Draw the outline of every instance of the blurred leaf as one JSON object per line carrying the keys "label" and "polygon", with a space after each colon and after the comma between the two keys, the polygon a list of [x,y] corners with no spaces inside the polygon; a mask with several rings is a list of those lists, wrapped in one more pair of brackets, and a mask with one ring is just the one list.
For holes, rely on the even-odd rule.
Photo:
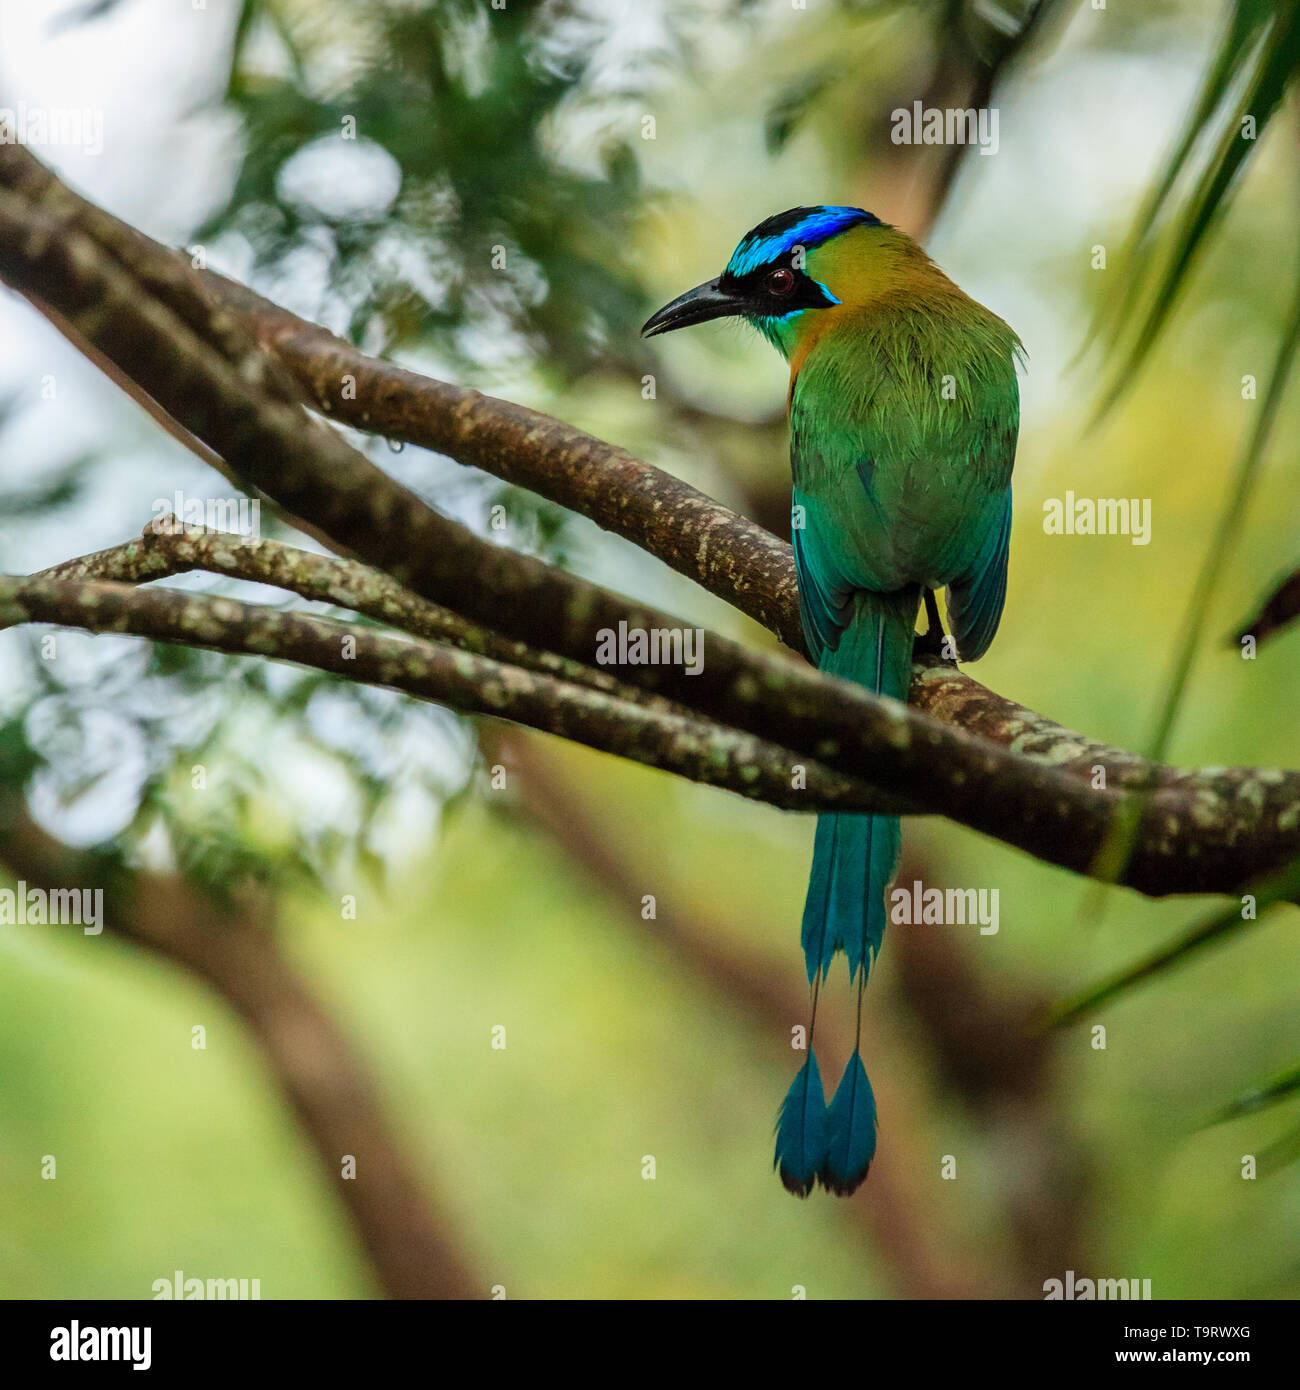
{"label": "blurred leaf", "polygon": [[[1187,688],[1201,636],[1207,626],[1209,610],[1256,481],[1297,351],[1300,347],[1300,279],[1298,275],[1286,331],[1278,349],[1252,431],[1244,447],[1183,620],[1175,650],[1173,669],[1165,687],[1152,739],[1143,753],[1150,762],[1161,763],[1166,760],[1173,730]],[[1105,884],[1118,881],[1131,855],[1149,793],[1136,791],[1127,813],[1117,817],[1094,865],[1100,895]],[[1099,910],[1100,897],[1093,896],[1094,912]]]}
{"label": "blurred leaf", "polygon": [[[279,78],[245,70],[244,55],[256,27],[250,20],[242,31],[227,97],[244,122],[248,148],[229,202],[198,235],[205,240],[233,230],[250,240],[262,268],[281,268],[306,253],[323,262],[332,291],[351,307],[351,335],[384,348],[424,343],[468,364],[479,334],[537,357],[566,378],[599,363],[612,337],[641,351],[635,331],[645,306],[627,262],[639,180],[629,88],[597,96],[583,86],[601,34],[595,26],[566,22],[564,7],[515,2],[500,11],[462,0],[432,0],[424,5],[380,5],[350,16],[369,32],[353,49],[365,57],[343,91],[323,91],[309,80],[318,33],[305,27],[295,43],[294,16],[259,4],[248,9],[271,15],[293,58],[293,73]],[[347,184],[346,160],[368,142],[390,155],[400,182],[395,202],[361,212],[335,213],[289,194],[283,178],[293,160],[316,143],[340,163],[340,179]],[[581,106],[585,148],[599,156],[599,171],[572,165],[558,153],[556,131]]]}
{"label": "blurred leaf", "polygon": [[[1297,1066],[1250,1090],[1232,1102],[1207,1123],[1211,1125],[1221,1124],[1276,1107],[1293,1099],[1300,1094],[1300,1066]],[[1265,1147],[1257,1154],[1257,1170],[1261,1176],[1272,1176],[1300,1160],[1300,1125],[1294,1125],[1285,1130],[1281,1136]]]}
{"label": "blurred leaf", "polygon": [[769,153],[777,153],[784,148],[809,109],[840,75],[840,68],[824,65],[802,75],[779,94],[766,113],[764,124],[765,143]]}
{"label": "blurred leaf", "polygon": [[1300,1065],[1249,1091],[1232,1102],[1209,1123],[1222,1123],[1272,1106],[1300,1094]]}
{"label": "blurred leaf", "polygon": [[1254,426],[1240,458],[1188,608],[1174,670],[1165,698],[1149,757],[1162,762],[1167,753],[1169,739],[1190,672],[1200,634],[1204,631],[1210,604],[1255,484],[1300,343],[1300,276],[1298,278],[1287,320],[1287,327],[1276,354]]}
{"label": "blurred leaf", "polygon": [[48,32],[53,36],[101,18],[123,5],[128,0],[83,0],[83,3],[72,4],[65,10],[48,21]]}
{"label": "blurred leaf", "polygon": [[1258,612],[1232,639],[1237,646],[1248,636],[1253,636],[1260,643],[1289,624],[1300,612],[1300,570],[1297,570],[1275,587]]}
{"label": "blurred leaf", "polygon": [[1300,1161],[1300,1125],[1286,1133],[1279,1139],[1269,1146],[1259,1155],[1258,1170],[1263,1176],[1271,1176]]}
{"label": "blurred leaf", "polygon": [[[1228,207],[1235,182],[1300,71],[1300,0],[1234,0],[1228,26],[1182,136],[1139,215],[1125,255],[1126,270],[1118,297],[1102,309],[1094,331],[1103,331],[1113,344],[1128,332],[1131,337],[1097,413],[1108,411],[1134,381],[1184,286],[1192,264],[1216,220]],[[1169,204],[1180,175],[1190,167],[1196,147],[1209,138],[1230,91],[1244,86],[1243,96],[1227,115],[1192,190],[1178,214],[1164,268],[1156,275],[1157,222]],[[1149,301],[1135,330],[1131,327],[1143,296]],[[1254,138],[1246,138],[1244,122],[1254,121]]]}
{"label": "blurred leaf", "polygon": [[1169,945],[1100,984],[1055,1005],[1048,1011],[1043,1021],[1045,1028],[1056,1028],[1075,1021],[1082,1015],[1109,1002],[1119,994],[1184,960],[1188,955],[1206,945],[1243,932],[1252,927],[1271,909],[1283,902],[1294,902],[1300,895],[1300,858],[1279,872],[1262,881],[1254,890],[1255,916],[1243,916],[1243,904],[1238,901],[1186,932]]}

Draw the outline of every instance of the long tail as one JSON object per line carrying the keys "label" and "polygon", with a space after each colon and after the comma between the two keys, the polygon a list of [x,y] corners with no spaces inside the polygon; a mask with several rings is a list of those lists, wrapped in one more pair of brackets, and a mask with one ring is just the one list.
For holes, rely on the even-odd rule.
{"label": "long tail", "polygon": [[[899,821],[894,817],[836,813],[818,817],[811,874],[802,925],[802,940],[809,978],[825,977],[835,952],[842,949],[848,957],[851,981],[858,978],[859,1033],[863,983],[884,939],[887,891],[897,869],[901,841]],[[852,617],[837,647],[824,655],[821,669],[863,685],[874,692],[905,700],[910,670],[919,591],[910,589],[893,594],[858,593]],[[826,1152],[819,1176],[825,1188],[842,1196],[852,1193],[864,1180],[875,1149],[876,1118],[874,1097],[859,1053],[856,1047],[826,1116]]]}

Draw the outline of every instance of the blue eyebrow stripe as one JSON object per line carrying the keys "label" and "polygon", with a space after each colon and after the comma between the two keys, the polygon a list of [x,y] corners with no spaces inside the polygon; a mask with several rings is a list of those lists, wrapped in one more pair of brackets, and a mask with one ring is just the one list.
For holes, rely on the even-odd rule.
{"label": "blue eyebrow stripe", "polygon": [[859,208],[832,206],[811,210],[809,215],[773,235],[757,235],[761,227],[745,237],[737,247],[727,267],[729,273],[738,277],[748,274],[799,245],[809,249],[827,240],[845,228],[856,223],[867,225],[883,225],[877,217]]}

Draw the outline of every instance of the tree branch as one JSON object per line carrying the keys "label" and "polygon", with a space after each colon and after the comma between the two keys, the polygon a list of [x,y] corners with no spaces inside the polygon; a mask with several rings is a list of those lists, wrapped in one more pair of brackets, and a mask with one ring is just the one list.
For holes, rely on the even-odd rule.
{"label": "tree branch", "polygon": [[[605,694],[439,644],[396,637],[311,616],[171,589],[143,590],[109,582],[0,576],[0,626],[43,621],[97,632],[118,632],[229,653],[283,659],[365,683],[394,689],[468,713],[504,718],[595,748],[786,809],[901,812],[906,807],[866,785],[743,732],[613,698]],[[805,768],[806,789],[793,787],[795,766]]]}
{"label": "tree branch", "polygon": [[[1148,893],[1233,891],[1300,854],[1300,776],[1264,768],[1179,773],[1094,744],[1004,700],[949,668],[919,666],[913,686],[919,706],[968,720],[979,737],[778,657],[753,652],[710,633],[703,673],[696,678],[671,665],[624,666],[618,675],[807,760],[829,763],[915,810],[943,814],[1064,867],[1090,874],[1134,785],[1154,786],[1122,882]],[[21,196],[0,191],[0,274],[21,290],[45,298],[253,485],[418,593],[528,643],[590,665],[601,628],[681,626],[543,563],[489,544],[437,513],[280,395],[271,376],[250,387],[250,369],[226,359],[219,346],[244,363],[225,309],[209,337],[190,327],[202,318],[188,286],[183,318],[140,290],[139,278],[169,286],[186,263],[64,191],[34,211]],[[683,526],[696,542],[694,572],[747,612],[772,607],[774,629],[796,641],[797,607],[789,548],[691,489],[568,427],[474,393],[433,383],[436,409],[464,417],[441,427],[473,462],[514,459],[515,476],[549,495],[590,507],[603,459],[625,483],[621,509],[600,504],[606,522],[685,567],[689,558],[673,537]],[[0,146],[0,187],[22,187],[27,151]],[[759,557],[755,574],[716,558],[719,551]],[[1106,771],[1106,787],[1095,786],[1089,758]],[[77,228],[86,223],[112,250]],[[370,407],[357,402],[357,424]],[[497,444],[492,421],[503,420]]]}
{"label": "tree branch", "polygon": [[150,522],[136,539],[41,570],[39,578],[110,581],[137,584],[198,570],[281,588],[310,600],[334,604],[421,638],[450,644],[503,663],[538,672],[652,708],[686,714],[690,711],[623,683],[607,673],[503,637],[409,591],[383,572],[362,564],[306,551],[277,541],[188,526],[169,515]]}
{"label": "tree branch", "polygon": [[[425,504],[283,394],[277,368],[227,309],[207,300],[185,261],[63,188],[23,147],[0,144],[0,276],[40,307],[48,305],[231,467],[250,486],[276,501],[297,526],[325,533],[335,546],[382,569],[416,592],[521,640],[588,664],[596,653],[596,631],[626,622],[641,629],[672,626],[670,618],[535,559],[492,544]],[[641,666],[627,673],[637,684],[680,698],[681,672],[669,666]],[[27,189],[27,198],[3,189]],[[33,204],[31,188],[44,190]]]}
{"label": "tree branch", "polygon": [[619,448],[538,411],[409,371],[392,363],[368,357],[326,329],[296,317],[234,281],[206,271],[201,280],[221,302],[238,311],[255,336],[295,374],[319,411],[355,428],[442,453],[573,510],[645,550],[773,631],[791,649],[804,652],[790,547],[774,536],[682,481]]}

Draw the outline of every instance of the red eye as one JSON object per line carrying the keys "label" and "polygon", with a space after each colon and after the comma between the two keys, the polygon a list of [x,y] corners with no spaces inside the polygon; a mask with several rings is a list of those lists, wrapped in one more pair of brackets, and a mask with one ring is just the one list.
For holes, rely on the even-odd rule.
{"label": "red eye", "polygon": [[772,271],[766,278],[764,285],[768,293],[775,295],[782,296],[791,292],[795,286],[796,278],[793,272],[789,269],[781,268]]}

